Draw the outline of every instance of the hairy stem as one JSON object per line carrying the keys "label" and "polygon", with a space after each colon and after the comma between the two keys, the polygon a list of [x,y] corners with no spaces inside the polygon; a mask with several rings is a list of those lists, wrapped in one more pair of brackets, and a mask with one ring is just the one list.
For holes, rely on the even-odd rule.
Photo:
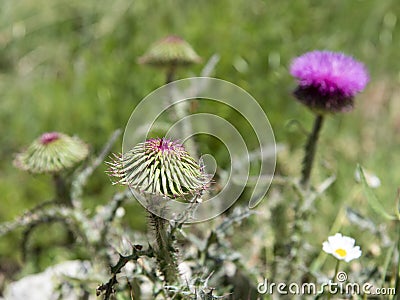
{"label": "hairy stem", "polygon": [[312,203],[312,195],[309,191],[309,185],[310,177],[315,155],[319,134],[323,123],[324,117],[321,115],[316,115],[312,131],[309,135],[305,148],[305,153],[303,161],[302,175],[299,186],[294,185],[295,190],[299,198],[293,207],[294,211],[294,217],[289,245],[291,261],[288,274],[287,273],[288,278],[293,278],[296,282],[300,282],[302,275],[300,266],[305,263],[305,255],[301,243],[304,233],[309,221],[309,210],[304,210],[305,203]]}
{"label": "hairy stem", "polygon": [[275,260],[274,259],[272,270],[273,278],[277,278],[285,273],[288,267],[289,262],[285,258],[290,254],[287,246],[288,230],[288,219],[287,212],[288,208],[286,203],[283,202],[278,204],[275,208],[273,208],[271,216],[272,220],[271,225],[275,233],[276,238],[275,241],[273,251],[275,257],[280,258]]}
{"label": "hairy stem", "polygon": [[164,277],[165,284],[172,285],[178,282],[178,269],[175,251],[173,244],[174,240],[172,234],[168,233],[167,228],[167,221],[164,219],[150,212],[150,221],[153,228],[155,232],[156,242],[155,256],[156,256],[159,268]]}
{"label": "hairy stem", "polygon": [[321,128],[323,123],[324,117],[321,115],[317,115],[315,119],[312,131],[309,136],[307,142],[305,149],[305,155],[303,161],[302,175],[300,183],[304,189],[308,189],[309,185],[310,177],[313,165],[316,149],[318,139]]}
{"label": "hairy stem", "polygon": [[71,198],[69,194],[69,189],[65,180],[60,174],[54,173],[53,176],[54,188],[55,186],[56,201],[58,201],[63,204],[69,207],[73,207],[72,203]]}

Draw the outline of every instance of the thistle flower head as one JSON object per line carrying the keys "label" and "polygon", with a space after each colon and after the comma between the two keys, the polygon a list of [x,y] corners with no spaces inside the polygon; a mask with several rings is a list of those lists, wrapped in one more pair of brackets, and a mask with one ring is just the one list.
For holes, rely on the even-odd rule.
{"label": "thistle flower head", "polygon": [[290,73],[300,81],[294,93],[295,96],[298,100],[312,109],[321,112],[341,112],[350,111],[353,107],[353,99],[355,95],[363,90],[370,79],[364,65],[351,57],[339,52],[321,51],[313,51],[304,54],[298,57],[293,60],[290,69]]}
{"label": "thistle flower head", "polygon": [[43,134],[38,138],[24,151],[16,155],[14,162],[14,164],[17,168],[28,171],[32,173],[56,173],[69,168],[86,158],[89,152],[88,145],[76,137],[71,137],[62,133],[56,132],[49,132]]}
{"label": "thistle flower head", "polygon": [[362,253],[359,246],[355,246],[355,240],[352,238],[346,236],[342,236],[342,234],[338,233],[333,236],[328,237],[328,241],[323,242],[323,249],[326,253],[331,254],[336,258],[340,260],[344,260],[349,263],[351,260],[356,259],[360,257]]}
{"label": "thistle flower head", "polygon": [[168,36],[153,44],[150,48],[143,56],[139,58],[139,63],[162,67],[166,67],[188,65],[200,62],[202,60],[198,55],[193,49],[186,41],[181,38],[177,36]]}
{"label": "thistle flower head", "polygon": [[117,183],[130,186],[132,188],[144,194],[153,194],[165,196],[171,198],[183,197],[186,195],[197,193],[205,189],[206,185],[207,177],[202,168],[189,154],[185,149],[183,145],[178,142],[163,138],[154,138],[139,144],[129,151],[119,156],[115,156],[114,160],[108,163],[110,167],[108,171],[109,175],[117,178]]}

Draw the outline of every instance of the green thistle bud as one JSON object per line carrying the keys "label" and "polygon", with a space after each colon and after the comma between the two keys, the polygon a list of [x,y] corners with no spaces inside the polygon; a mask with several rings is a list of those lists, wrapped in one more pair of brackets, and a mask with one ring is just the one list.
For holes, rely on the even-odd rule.
{"label": "green thistle bud", "polygon": [[172,67],[190,65],[190,64],[199,63],[201,59],[198,55],[193,49],[186,41],[179,37],[175,36],[168,36],[159,41],[152,45],[148,51],[141,57],[139,59],[139,63],[144,64],[160,67]]}
{"label": "green thistle bud", "polygon": [[137,145],[127,153],[119,156],[115,155],[114,161],[108,163],[110,167],[108,171],[109,175],[117,178],[116,184],[120,184],[127,185],[136,190],[142,193],[159,195],[171,198],[185,197],[187,195],[192,195],[200,192],[206,188],[207,182],[207,176],[203,171],[201,166],[194,160],[180,143],[163,138],[155,138],[146,141]]}
{"label": "green thistle bud", "polygon": [[88,145],[76,137],[72,137],[58,132],[49,132],[44,134],[33,142],[24,152],[17,154],[13,164],[18,168],[33,173],[57,173],[73,166],[87,157],[89,152]]}

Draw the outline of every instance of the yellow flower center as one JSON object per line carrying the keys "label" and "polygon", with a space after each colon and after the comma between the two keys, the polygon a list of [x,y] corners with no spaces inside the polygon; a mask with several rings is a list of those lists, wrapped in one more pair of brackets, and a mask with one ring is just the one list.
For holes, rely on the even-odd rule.
{"label": "yellow flower center", "polygon": [[338,249],[337,250],[336,248],[335,253],[342,257],[345,257],[347,254],[346,250],[345,250],[341,248]]}

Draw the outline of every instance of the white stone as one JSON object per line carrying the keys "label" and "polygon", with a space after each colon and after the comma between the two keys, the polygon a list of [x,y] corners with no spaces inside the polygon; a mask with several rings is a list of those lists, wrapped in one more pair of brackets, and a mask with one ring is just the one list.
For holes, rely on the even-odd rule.
{"label": "white stone", "polygon": [[[66,281],[64,277],[85,278],[91,268],[89,261],[82,261],[76,260],[74,261],[67,261],[51,267],[47,268],[44,272],[27,276],[15,282],[10,283],[6,288],[4,294],[4,300],[45,300],[61,299],[66,300],[79,300],[79,295],[68,285],[62,288],[63,294],[56,290],[60,283]],[[89,299],[96,299],[95,294],[93,297],[89,297]]]}

